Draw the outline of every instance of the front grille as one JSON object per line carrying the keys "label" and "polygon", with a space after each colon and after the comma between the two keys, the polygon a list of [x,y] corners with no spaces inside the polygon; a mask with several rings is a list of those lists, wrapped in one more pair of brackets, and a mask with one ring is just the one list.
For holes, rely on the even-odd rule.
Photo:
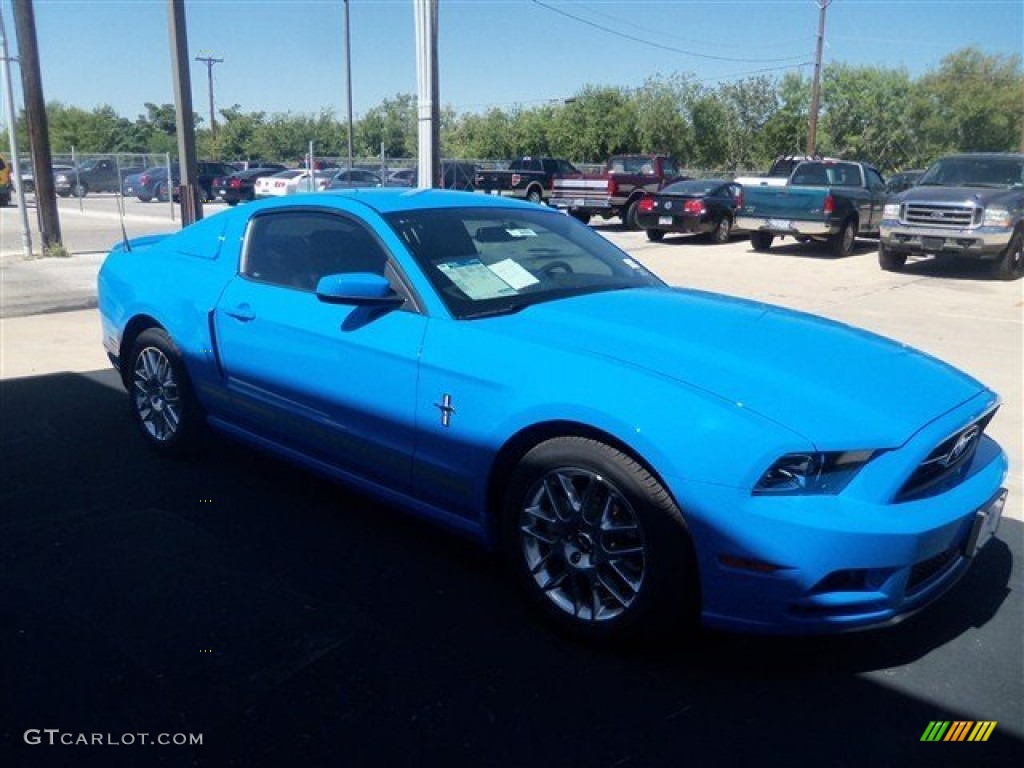
{"label": "front grille", "polygon": [[980,224],[984,209],[973,205],[939,204],[922,204],[906,203],[903,217],[904,223],[938,228],[961,229],[966,228]]}
{"label": "front grille", "polygon": [[985,428],[995,414],[995,407],[941,442],[916,469],[897,494],[894,501],[903,502],[938,494],[957,484],[967,472]]}
{"label": "front grille", "polygon": [[905,593],[909,596],[945,572],[956,563],[960,556],[960,548],[951,548],[939,554],[914,565],[911,569]]}

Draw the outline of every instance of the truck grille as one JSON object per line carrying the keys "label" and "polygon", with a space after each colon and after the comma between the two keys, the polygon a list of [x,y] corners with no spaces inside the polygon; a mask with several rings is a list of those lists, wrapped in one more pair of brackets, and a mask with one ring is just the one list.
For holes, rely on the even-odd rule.
{"label": "truck grille", "polygon": [[974,205],[940,204],[923,204],[907,203],[904,207],[903,222],[910,224],[940,228],[961,229],[981,224],[983,209]]}
{"label": "truck grille", "polygon": [[915,470],[896,495],[895,502],[904,502],[937,494],[960,482],[970,465],[984,430],[995,414],[995,407],[944,440],[935,448]]}

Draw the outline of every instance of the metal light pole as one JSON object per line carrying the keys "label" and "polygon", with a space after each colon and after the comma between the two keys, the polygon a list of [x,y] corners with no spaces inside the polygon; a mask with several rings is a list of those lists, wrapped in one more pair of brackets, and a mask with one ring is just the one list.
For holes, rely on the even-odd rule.
{"label": "metal light pole", "polygon": [[353,114],[351,53],[349,15],[349,0],[344,0],[344,8],[345,24],[344,28],[346,61],[347,99],[347,126],[348,130],[347,149],[347,165],[350,181],[353,164]]}
{"label": "metal light pole", "polygon": [[811,156],[816,155],[816,138],[820,96],[820,82],[824,40],[826,12],[831,0],[816,0],[819,8],[819,23],[817,37],[815,63],[812,87],[810,114],[807,142],[807,154]]}
{"label": "metal light pole", "polygon": [[438,0],[413,0],[416,23],[418,89],[418,188],[431,188],[437,185],[440,174],[440,107],[439,102],[437,40]]}
{"label": "metal light pole", "polygon": [[[182,210],[182,225],[186,226],[204,217],[199,192],[190,74],[187,57],[188,53],[187,33],[184,0],[168,0],[168,24],[170,41],[175,102],[180,175],[180,195]],[[171,176],[167,183],[169,196],[173,199]]]}
{"label": "metal light pole", "polygon": [[20,162],[17,138],[17,118],[10,72],[10,60],[2,5],[0,5],[0,55],[2,55],[2,75],[4,83],[8,121],[8,127],[11,158],[11,173],[14,180],[20,214],[20,219],[23,249],[26,258],[32,258],[32,242],[24,191],[20,169]]}

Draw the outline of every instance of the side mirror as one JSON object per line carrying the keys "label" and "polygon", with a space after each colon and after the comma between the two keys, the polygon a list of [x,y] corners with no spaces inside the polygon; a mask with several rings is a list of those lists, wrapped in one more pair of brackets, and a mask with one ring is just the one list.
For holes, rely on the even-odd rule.
{"label": "side mirror", "polygon": [[323,276],[318,282],[316,292],[318,299],[326,303],[374,307],[400,307],[406,300],[393,291],[387,279],[380,275],[372,273],[340,273]]}

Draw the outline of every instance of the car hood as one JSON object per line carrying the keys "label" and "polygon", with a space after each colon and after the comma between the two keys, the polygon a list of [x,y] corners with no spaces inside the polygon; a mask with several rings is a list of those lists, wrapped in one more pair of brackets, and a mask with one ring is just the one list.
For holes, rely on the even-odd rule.
{"label": "car hood", "polygon": [[516,314],[481,320],[500,333],[603,358],[619,364],[643,368],[754,411],[802,435],[822,450],[891,448],[902,444],[924,425],[986,389],[973,378],[928,355],[885,338],[823,318],[755,302],[692,290],[655,288],[605,292],[533,305]]}
{"label": "car hood", "polygon": [[1015,189],[1003,187],[995,188],[989,188],[973,186],[948,187],[932,186],[916,186],[904,191],[898,198],[898,202],[923,203],[948,203],[952,204],[972,201],[983,206],[1003,202],[1008,202],[1021,194],[1019,187]]}

